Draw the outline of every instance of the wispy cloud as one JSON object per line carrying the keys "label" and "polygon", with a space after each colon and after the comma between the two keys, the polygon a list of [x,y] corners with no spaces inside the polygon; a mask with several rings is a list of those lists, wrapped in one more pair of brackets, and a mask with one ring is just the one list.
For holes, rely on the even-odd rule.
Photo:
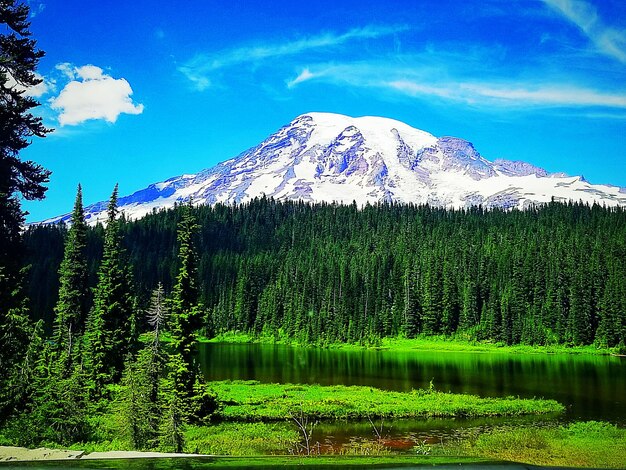
{"label": "wispy cloud", "polygon": [[567,108],[592,107],[611,109],[626,109],[626,92],[606,91],[598,90],[588,86],[563,84],[558,81],[550,82],[540,79],[515,80],[511,79],[469,80],[465,77],[455,76],[448,70],[425,69],[395,65],[391,63],[366,63],[330,64],[307,67],[295,78],[287,82],[288,87],[294,88],[305,82],[318,80],[337,85],[385,90],[414,98],[444,101],[464,104],[476,108],[491,110],[556,107]]}
{"label": "wispy cloud", "polygon": [[292,88],[297,85],[306,81],[314,79],[319,77],[319,73],[314,75],[308,68],[304,68],[300,74],[296,77],[286,82],[288,88]]}
{"label": "wispy cloud", "polygon": [[394,81],[383,84],[404,93],[415,96],[433,95],[463,102],[476,106],[485,105],[512,108],[545,107],[601,107],[626,109],[626,94],[614,94],[581,87],[565,87],[559,84],[549,84],[537,85],[530,83],[491,83],[487,82],[446,84],[437,87],[425,86],[424,84],[407,81]]}
{"label": "wispy cloud", "polygon": [[583,32],[601,53],[614,58],[623,63],[626,63],[626,31],[624,28],[620,29],[616,29],[606,24],[600,16],[596,8],[591,4],[583,0],[543,0],[543,2],[575,25]]}
{"label": "wispy cloud", "polygon": [[30,8],[30,18],[34,18],[44,11],[46,6],[46,4],[39,0],[27,0],[27,3]]}
{"label": "wispy cloud", "polygon": [[399,33],[408,30],[408,26],[401,25],[393,26],[369,26],[352,29],[342,34],[326,33],[286,42],[240,47],[209,54],[199,54],[178,68],[200,91],[212,86],[211,73],[217,70],[247,64],[256,64],[267,60],[293,56],[320,49],[326,49],[343,45],[351,41],[367,39],[374,39]]}

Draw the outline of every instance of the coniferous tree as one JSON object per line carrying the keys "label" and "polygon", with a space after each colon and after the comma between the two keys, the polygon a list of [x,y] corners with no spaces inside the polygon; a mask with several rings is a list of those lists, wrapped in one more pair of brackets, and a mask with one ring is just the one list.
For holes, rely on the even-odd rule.
{"label": "coniferous tree", "polygon": [[117,203],[118,186],[116,185],[109,202],[108,208],[107,225],[105,229],[103,255],[98,275],[98,283],[94,292],[94,305],[90,313],[85,334],[87,365],[95,394],[100,394],[104,385],[117,381],[121,376],[124,366],[124,361],[132,346],[131,327],[134,303],[132,295],[132,285],[130,272],[121,243]]}
{"label": "coniferous tree", "polygon": [[74,208],[71,218],[71,224],[66,239],[64,257],[59,270],[59,297],[55,310],[55,327],[54,335],[56,356],[61,365],[63,376],[71,369],[72,354],[78,344],[78,340],[84,331],[87,313],[87,279],[86,238],[87,228],[84,218],[84,213],[82,201],[82,190],[79,183]]}
{"label": "coniferous tree", "polygon": [[161,333],[167,322],[168,310],[162,285],[159,283],[158,287],[153,291],[149,308],[145,311],[147,323],[153,328],[149,333],[151,337],[143,349],[139,351],[136,358],[128,357],[122,380],[122,393],[119,412],[124,417],[125,429],[135,449],[145,449],[158,447],[162,423],[165,418],[164,410],[169,404],[170,397],[166,396],[161,386],[161,382],[165,379],[165,370],[166,360],[160,337]]}
{"label": "coniferous tree", "polygon": [[54,442],[65,445],[87,440],[90,430],[87,417],[89,412],[84,376],[80,366],[76,366],[68,373],[63,375],[55,354],[43,334],[42,322],[38,321],[35,325],[29,347],[22,365],[22,376],[20,382],[15,384],[13,391],[23,397],[24,406],[9,424],[8,430],[19,445],[28,446],[39,445],[44,442]]}
{"label": "coniferous tree", "polygon": [[[39,104],[35,99],[25,94],[27,89],[42,82],[34,73],[43,52],[36,49],[36,42],[30,38],[29,7],[14,0],[0,0],[0,24],[2,28],[0,35],[0,330],[0,344],[11,343],[30,337],[31,327],[28,318],[22,286],[24,275],[22,268],[23,260],[22,226],[24,221],[24,213],[20,206],[20,199],[33,200],[43,199],[50,172],[33,162],[20,160],[19,153],[30,144],[32,136],[43,137],[50,131],[43,126],[40,118],[34,116],[30,111]],[[15,349],[0,347],[0,390],[7,392],[11,387],[10,382],[29,345],[22,341]],[[14,405],[0,392],[0,423]]]}
{"label": "coniferous tree", "polygon": [[154,429],[153,408],[150,398],[150,384],[148,380],[149,366],[146,362],[146,355],[142,349],[136,361],[128,360],[121,382],[123,386],[120,413],[123,417],[126,424],[126,431],[135,449],[144,449],[154,446],[156,434]]}
{"label": "coniferous tree", "polygon": [[166,451],[171,451],[179,453],[183,452],[185,442],[184,437],[185,420],[188,413],[188,408],[185,404],[182,399],[174,390],[170,390],[166,395],[168,399],[159,431],[159,436],[160,448]]}
{"label": "coniferous tree", "polygon": [[34,361],[27,351],[33,352],[31,346],[37,343],[36,339],[41,337],[41,324],[37,324],[40,328],[33,328],[28,317],[28,311],[24,300],[21,308],[12,308],[5,317],[0,332],[0,345],[5,358],[3,365],[6,369],[0,369],[0,424],[16,410],[22,410],[27,403],[29,398],[28,388],[30,384],[28,378],[34,366]]}
{"label": "coniferous tree", "polygon": [[[194,237],[199,227],[192,212],[191,202],[183,207],[181,219],[178,225],[179,261],[179,269],[171,305],[171,344],[172,350],[169,360],[169,366],[173,392],[177,398],[171,400],[170,406],[178,409],[180,404],[187,407],[186,418],[193,420],[208,418],[212,413],[216,406],[215,398],[207,390],[202,376],[195,358],[195,347],[197,343],[196,331],[202,326],[202,318],[201,309],[198,302],[197,267],[197,253],[195,248]],[[175,422],[176,413],[172,412],[172,422]]]}

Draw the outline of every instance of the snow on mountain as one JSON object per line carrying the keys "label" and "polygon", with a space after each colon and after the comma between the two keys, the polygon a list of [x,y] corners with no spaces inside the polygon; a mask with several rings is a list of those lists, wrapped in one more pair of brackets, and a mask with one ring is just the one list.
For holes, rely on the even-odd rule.
{"label": "snow on mountain", "polygon": [[[580,176],[568,176],[562,173],[550,174],[543,169],[521,161],[498,160],[490,161],[481,156],[470,142],[454,137],[437,137],[392,119],[377,117],[352,117],[326,113],[309,113],[298,117],[259,144],[236,157],[198,173],[171,178],[119,199],[120,208],[128,218],[139,218],[158,208],[169,207],[192,198],[195,203],[207,204],[244,202],[262,195],[282,200],[297,199],[312,202],[363,203],[385,201],[408,202],[458,208],[479,205],[484,207],[523,208],[552,200],[594,202],[609,206],[626,205],[626,189],[608,185],[592,185]],[[86,214],[89,224],[106,219],[106,202],[101,202],[87,207]],[[70,218],[67,214],[44,221],[49,224]]]}

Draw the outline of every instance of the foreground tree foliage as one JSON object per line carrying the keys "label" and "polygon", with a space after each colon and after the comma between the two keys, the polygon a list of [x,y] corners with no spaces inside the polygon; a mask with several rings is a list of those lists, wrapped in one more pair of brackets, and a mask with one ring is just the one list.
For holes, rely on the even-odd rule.
{"label": "foreground tree foliage", "polygon": [[[186,423],[207,423],[217,408],[217,400],[214,394],[208,389],[195,358],[196,332],[202,326],[201,307],[198,303],[197,272],[197,255],[194,245],[194,235],[198,228],[190,206],[184,206],[181,220],[178,225],[179,265],[177,280],[169,305],[165,302],[163,288],[160,283],[152,294],[146,320],[152,329],[147,336],[144,347],[134,360],[129,359],[122,383],[125,387],[123,395],[123,413],[126,417],[127,431],[136,448],[143,449],[156,447],[181,453],[184,445],[183,433]],[[169,324],[170,342],[169,347],[166,351],[161,344],[160,333]]]}
{"label": "foreground tree foliage", "polygon": [[[196,251],[193,240],[197,226],[190,207],[187,207],[179,226],[179,273],[172,297],[168,300],[160,283],[154,291],[143,322],[135,320],[140,316],[134,301],[130,269],[121,243],[120,224],[117,215],[117,185],[110,199],[97,284],[88,318],[83,315],[87,308],[87,264],[84,253],[87,238],[80,187],[78,193],[70,229],[65,232],[64,258],[59,271],[60,289],[52,335],[47,338],[43,330],[43,321],[37,321],[35,329],[21,328],[19,332],[31,331],[31,338],[23,338],[18,342],[30,345],[23,355],[18,374],[13,377],[17,407],[4,425],[0,425],[3,435],[16,444],[32,446],[47,442],[68,445],[93,439],[98,432],[94,417],[113,413],[121,418],[123,432],[136,449],[160,449],[182,451],[184,430],[188,423],[207,423],[217,408],[217,400],[207,387],[194,356],[197,329],[202,325],[201,307],[198,303]],[[163,332],[168,330],[171,339],[168,348],[162,342]],[[141,324],[145,333],[139,339]],[[7,342],[6,347],[17,347]]]}
{"label": "foreground tree foliage", "polygon": [[20,199],[33,200],[43,199],[50,172],[33,162],[21,160],[19,153],[29,145],[32,137],[43,137],[50,131],[43,126],[39,117],[34,116],[31,111],[40,104],[26,93],[27,89],[40,83],[41,79],[37,78],[35,70],[44,52],[37,50],[35,41],[30,38],[28,17],[30,8],[13,0],[0,0],[0,346],[0,423],[10,415],[16,406],[20,406],[24,396],[21,389],[14,393],[25,373],[22,366],[33,330],[29,318],[23,285],[23,241],[21,231],[25,215],[20,206]]}

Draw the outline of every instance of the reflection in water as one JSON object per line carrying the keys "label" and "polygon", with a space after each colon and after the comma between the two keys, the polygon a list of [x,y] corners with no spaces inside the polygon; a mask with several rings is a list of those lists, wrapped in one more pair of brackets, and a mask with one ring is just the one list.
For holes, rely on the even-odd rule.
{"label": "reflection in water", "polygon": [[340,420],[320,423],[313,430],[312,441],[325,443],[332,447],[337,448],[356,439],[381,439],[384,445],[399,450],[409,450],[417,444],[425,442],[432,444],[448,441],[461,440],[469,436],[480,433],[488,429],[516,426],[531,426],[538,427],[551,425],[562,417],[555,415],[534,415],[517,417],[462,418],[450,419],[442,418],[385,420],[372,415],[371,420],[347,421]]}
{"label": "reflection in water", "polygon": [[242,379],[254,379],[262,382],[364,385],[392,390],[409,391],[414,388],[427,388],[431,379],[438,390],[489,396],[543,397],[556,399],[568,407],[567,419],[597,419],[626,424],[626,362],[624,358],[605,356],[449,352],[401,352],[362,350],[331,350],[308,348],[297,348],[281,345],[241,344],[223,344],[209,343],[200,345],[199,352],[203,370],[209,380]]}

